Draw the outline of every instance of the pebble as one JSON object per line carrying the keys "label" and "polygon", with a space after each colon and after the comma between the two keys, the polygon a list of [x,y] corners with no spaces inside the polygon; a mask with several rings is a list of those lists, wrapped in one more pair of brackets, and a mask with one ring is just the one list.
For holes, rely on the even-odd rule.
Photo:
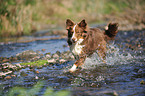
{"label": "pebble", "polygon": [[38,70],[34,72],[38,74],[40,72]]}
{"label": "pebble", "polygon": [[145,85],[145,81],[143,79],[140,83],[140,84]]}
{"label": "pebble", "polygon": [[42,52],[43,50],[43,52],[47,50],[45,49],[41,49]]}
{"label": "pebble", "polygon": [[12,71],[7,71],[9,72],[0,72],[0,76],[5,76],[12,73]]}
{"label": "pebble", "polygon": [[6,76],[5,79],[11,79],[11,76]]}
{"label": "pebble", "polygon": [[58,54],[54,54],[53,53],[52,58],[56,58],[54,59],[59,58],[59,55]]}
{"label": "pebble", "polygon": [[57,61],[55,59],[51,59],[46,61],[48,61],[48,63],[55,63]]}
{"label": "pebble", "polygon": [[35,79],[39,79],[39,77],[37,76],[35,76]]}
{"label": "pebble", "polygon": [[45,57],[48,59],[52,58],[51,57],[50,53],[49,55],[48,53]]}
{"label": "pebble", "polygon": [[28,76],[28,74],[26,74],[23,70],[20,74],[20,75],[26,77],[24,76]]}
{"label": "pebble", "polygon": [[16,77],[16,75],[11,75],[12,77]]}
{"label": "pebble", "polygon": [[21,68],[23,67],[19,64],[14,64],[18,67]]}
{"label": "pebble", "polygon": [[68,60],[62,59],[60,59],[59,62],[62,63],[66,62]]}

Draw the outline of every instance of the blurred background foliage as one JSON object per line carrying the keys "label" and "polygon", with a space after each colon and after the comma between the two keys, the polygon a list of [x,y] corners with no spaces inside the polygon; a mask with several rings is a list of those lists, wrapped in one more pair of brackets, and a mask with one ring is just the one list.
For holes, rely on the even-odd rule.
{"label": "blurred background foliage", "polygon": [[75,21],[80,21],[80,20],[85,18],[89,23],[105,23],[111,21],[115,21],[119,22],[122,26],[125,26],[131,24],[135,25],[139,25],[142,26],[138,28],[130,27],[130,29],[140,29],[144,28],[145,21],[144,16],[145,18],[145,1],[143,0],[0,0],[0,37],[7,37],[16,36],[29,35],[37,30],[47,29],[50,28],[54,28],[58,26],[60,26],[64,27],[65,25],[65,21],[68,17],[69,18]]}

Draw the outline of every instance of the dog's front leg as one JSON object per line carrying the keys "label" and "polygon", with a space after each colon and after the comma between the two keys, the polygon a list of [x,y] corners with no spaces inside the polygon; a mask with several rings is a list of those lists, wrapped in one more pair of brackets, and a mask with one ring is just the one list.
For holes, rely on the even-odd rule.
{"label": "dog's front leg", "polygon": [[86,60],[86,55],[80,55],[78,60],[77,60],[69,71],[72,72],[76,71],[76,68],[79,67],[84,64],[85,58]]}

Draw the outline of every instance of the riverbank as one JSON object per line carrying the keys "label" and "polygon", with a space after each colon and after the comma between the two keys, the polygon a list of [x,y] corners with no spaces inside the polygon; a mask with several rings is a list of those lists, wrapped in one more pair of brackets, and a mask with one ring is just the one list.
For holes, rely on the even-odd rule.
{"label": "riverbank", "polygon": [[35,32],[41,30],[51,29],[58,28],[58,26],[64,29],[65,29],[65,21],[68,17],[69,18],[77,22],[81,20],[82,19],[86,19],[86,21],[90,24],[95,23],[99,24],[104,23],[106,24],[110,22],[118,22],[120,26],[119,30],[141,30],[145,28],[145,21],[144,19],[145,15],[145,11],[144,13],[145,7],[144,8],[145,3],[144,0],[127,0],[129,1],[123,0],[116,0],[118,1],[110,0],[101,0],[103,1],[97,0],[93,1],[87,0],[78,0],[80,1],[72,0],[67,0],[69,1],[63,0],[36,0],[38,1],[33,0],[29,1],[30,0],[21,0],[17,2],[17,1],[13,0],[9,0],[7,1],[3,0],[1,1],[0,2],[0,37],[17,37],[26,35],[30,35]]}

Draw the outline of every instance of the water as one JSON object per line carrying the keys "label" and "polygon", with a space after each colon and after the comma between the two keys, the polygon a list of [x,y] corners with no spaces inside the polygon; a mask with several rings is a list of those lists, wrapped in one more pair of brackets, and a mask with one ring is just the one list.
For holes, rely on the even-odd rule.
{"label": "water", "polygon": [[17,54],[27,50],[40,51],[43,49],[46,49],[46,51],[42,53],[45,54],[47,52],[49,52],[54,53],[59,50],[61,52],[66,51],[70,48],[66,47],[63,47],[63,45],[66,45],[66,39],[57,39],[55,40],[39,40],[31,42],[25,43],[18,43],[2,44],[0,46],[0,57],[8,57],[15,56]]}
{"label": "water", "polygon": [[[2,90],[1,94],[5,95],[10,91],[8,90],[16,86],[23,87],[28,89],[35,85],[37,81],[38,82],[41,81],[45,84],[43,86],[42,84],[42,89],[37,94],[38,96],[42,96],[47,88],[52,87],[55,91],[64,90],[68,90],[70,91],[72,96],[118,96],[116,95],[123,96],[129,96],[127,95],[136,96],[144,96],[145,94],[145,85],[140,83],[143,79],[145,82],[145,37],[145,32],[144,30],[142,31],[135,31],[123,32],[119,32],[114,43],[111,42],[111,45],[108,46],[109,50],[106,59],[106,63],[100,62],[102,61],[98,58],[97,54],[94,53],[92,57],[87,59],[84,64],[82,69],[78,70],[74,73],[70,74],[64,72],[64,71],[69,69],[75,61],[69,61],[65,63],[61,64],[56,64],[45,67],[41,69],[35,68],[35,70],[36,71],[32,71],[28,68],[22,69],[13,73],[17,76],[15,77],[11,77],[13,78],[8,80],[6,79],[1,79],[0,82],[0,89]],[[37,41],[26,43],[17,43],[13,44],[1,45],[1,47],[4,47],[0,53],[4,55],[0,56],[6,56],[14,55],[17,53],[21,52],[26,49],[26,50],[30,49],[37,50],[41,50],[41,48],[47,49],[46,50],[46,52],[54,52],[57,50],[61,51],[61,52],[69,50],[68,48],[64,49],[61,45],[67,45],[65,38],[60,40],[51,40]],[[28,74],[27,76],[21,76],[22,71]],[[13,48],[14,46],[14,49],[8,49],[12,47]],[[39,74],[34,72],[39,71]],[[3,53],[8,53],[6,55]],[[24,45],[26,46],[21,46]],[[24,48],[23,50],[21,49]]]}

